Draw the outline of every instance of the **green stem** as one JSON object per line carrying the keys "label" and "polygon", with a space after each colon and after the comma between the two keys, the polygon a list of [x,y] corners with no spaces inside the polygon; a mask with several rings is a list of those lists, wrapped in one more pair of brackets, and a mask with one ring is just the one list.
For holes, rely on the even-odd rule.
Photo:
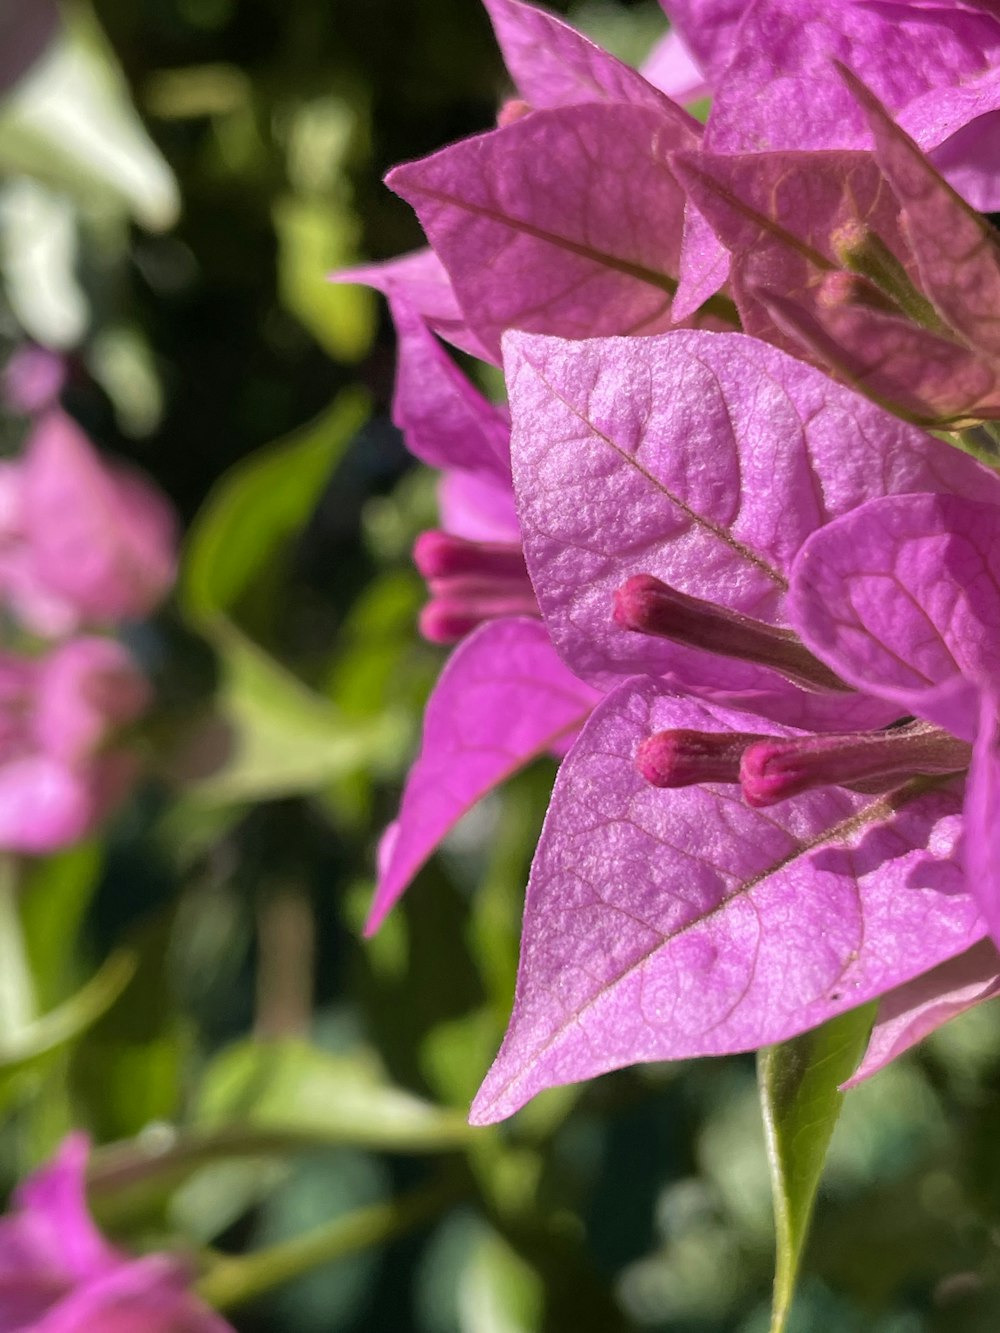
{"label": "green stem", "polygon": [[26,952],[18,901],[18,878],[15,860],[9,856],[0,856],[0,1047],[15,1046],[18,1040],[35,1019],[37,1011],[34,983]]}
{"label": "green stem", "polygon": [[366,1207],[290,1240],[242,1257],[224,1259],[202,1278],[196,1289],[203,1300],[217,1309],[225,1310],[244,1303],[315,1269],[365,1249],[380,1245],[433,1219],[462,1198],[465,1192],[452,1178],[391,1201]]}
{"label": "green stem", "polygon": [[982,422],[981,424],[952,433],[952,437],[960,448],[976,457],[981,461],[995,468],[1000,467],[1000,439],[998,439],[998,426],[996,422]]}

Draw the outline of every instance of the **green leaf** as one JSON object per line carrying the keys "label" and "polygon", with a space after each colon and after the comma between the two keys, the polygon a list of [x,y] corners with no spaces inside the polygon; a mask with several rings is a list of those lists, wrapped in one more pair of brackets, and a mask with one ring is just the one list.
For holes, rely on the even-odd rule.
{"label": "green leaf", "polygon": [[288,438],[262,448],[230,470],[213,489],[195,521],[189,537],[179,590],[182,604],[193,620],[202,621],[222,612],[233,613],[240,598],[274,559],[279,548],[307,522],[336,462],[366,416],[367,400],[359,391],[340,395],[330,409],[301,431]]}
{"label": "green leaf", "polygon": [[39,1004],[49,1009],[65,997],[81,925],[95,892],[103,862],[103,850],[100,844],[92,842],[30,862],[26,868],[19,903],[26,952]]}
{"label": "green leaf", "polygon": [[771,1333],[783,1333],[787,1323],[810,1220],[830,1140],[841,1109],[843,1095],[837,1088],[853,1071],[864,1050],[874,1017],[875,1005],[868,1005],[840,1016],[785,1043],[762,1050],[758,1057],[758,1076],[773,1195],[777,1242],[777,1250]]}
{"label": "green leaf", "polygon": [[316,694],[231,625],[220,619],[207,632],[220,653],[222,676],[217,706],[225,734],[220,736],[221,763],[208,777],[188,784],[182,806],[217,807],[318,790],[339,777],[375,762],[393,743],[399,723],[383,716],[353,722],[345,719],[333,704]]}
{"label": "green leaf", "polygon": [[302,321],[328,354],[339,361],[358,362],[368,349],[375,329],[375,304],[371,290],[357,285],[330,282],[328,274],[355,261],[362,228],[354,211],[342,201],[329,198],[312,199],[289,195],[275,204],[274,223],[278,246],[278,268],[279,290],[283,304]]}
{"label": "green leaf", "polygon": [[98,1140],[134,1136],[152,1122],[171,1120],[177,1113],[182,1090],[182,1070],[188,1045],[186,1029],[173,998],[168,954],[173,929],[173,917],[168,913],[143,922],[127,939],[136,967],[114,1002],[73,1049],[70,1085],[76,1102]]}
{"label": "green leaf", "polygon": [[300,1040],[267,1042],[241,1041],[212,1061],[203,1079],[196,1121],[203,1130],[239,1125],[290,1135],[306,1135],[314,1142],[367,1147],[400,1152],[439,1152],[463,1147],[473,1135],[462,1114],[432,1104],[388,1083],[377,1066],[363,1053],[333,1054]]}
{"label": "green leaf", "polygon": [[172,172],[146,131],[131,102],[127,84],[110,45],[84,6],[66,7],[64,31],[43,60],[5,102],[0,115],[0,170],[6,178],[22,173],[38,177],[85,206],[106,215],[112,211],[129,211],[146,228],[166,231],[176,220],[180,205],[178,188]]}
{"label": "green leaf", "polygon": [[43,1068],[58,1053],[77,1041],[103,1017],[119,998],[128,985],[135,971],[136,959],[129,953],[116,953],[110,957],[96,974],[68,1000],[21,1027],[0,1045],[0,1106],[6,1105],[24,1083]]}
{"label": "green leaf", "polygon": [[460,1277],[457,1294],[460,1333],[532,1333],[542,1327],[544,1299],[543,1286],[536,1272],[495,1231],[483,1231]]}

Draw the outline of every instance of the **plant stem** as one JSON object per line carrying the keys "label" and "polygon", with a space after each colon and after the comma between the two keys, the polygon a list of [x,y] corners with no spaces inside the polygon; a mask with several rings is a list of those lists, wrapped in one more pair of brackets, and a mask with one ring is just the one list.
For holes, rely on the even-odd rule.
{"label": "plant stem", "polygon": [[33,979],[27,959],[22,925],[18,903],[18,890],[16,862],[9,856],[0,856],[0,1047],[14,1046],[36,1017],[36,999]]}
{"label": "plant stem", "polygon": [[433,1219],[464,1196],[465,1190],[452,1178],[388,1202],[363,1208],[290,1240],[242,1257],[222,1259],[198,1284],[198,1294],[213,1307],[224,1310],[244,1303],[312,1270],[368,1248],[382,1244]]}

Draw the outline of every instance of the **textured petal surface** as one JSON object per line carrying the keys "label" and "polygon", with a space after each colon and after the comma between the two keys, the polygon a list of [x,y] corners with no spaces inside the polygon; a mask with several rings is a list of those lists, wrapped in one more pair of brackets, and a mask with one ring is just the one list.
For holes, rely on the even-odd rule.
{"label": "textured petal surface", "polygon": [[823,300],[813,291],[803,292],[793,301],[775,291],[760,288],[754,293],[766,308],[774,324],[809,353],[811,358],[835,371],[846,382],[902,416],[923,424],[949,427],[1000,416],[1000,376],[994,363],[981,357],[956,340],[932,333],[895,315],[851,301]]}
{"label": "textured petal surface", "polygon": [[681,103],[693,101],[708,96],[710,89],[703,73],[690,49],[676,30],[671,29],[652,49],[640,68],[643,77],[673,100]]}
{"label": "textured petal surface", "polygon": [[685,43],[713,86],[718,85],[736,49],[738,26],[758,0],[661,0],[672,25],[681,35]]}
{"label": "textured petal surface", "polygon": [[814,652],[851,684],[892,701],[902,709],[944,726],[967,741],[975,740],[980,724],[980,683],[1000,681],[1000,507],[949,495],[909,495],[874,500],[817,532],[804,546],[795,564],[788,608],[792,625]]}
{"label": "textured petal surface", "polygon": [[1000,176],[995,169],[1000,152],[1000,110],[988,109],[1000,102],[1000,70],[991,70],[984,76],[978,88],[948,90],[946,97],[939,98],[937,90],[919,101],[926,106],[927,116],[917,116],[915,106],[900,117],[900,122],[926,148],[935,135],[920,132],[922,122],[937,121],[938,103],[944,101],[946,110],[952,111],[947,123],[960,122],[961,126],[937,147],[930,149],[931,159],[949,182],[971,206],[981,212],[1000,211]]}
{"label": "textured petal surface", "polygon": [[991,227],[960,199],[908,135],[898,128],[880,102],[848,71],[843,71],[849,87],[864,110],[874,137],[876,158],[904,212],[906,232],[918,264],[922,287],[951,327],[960,333],[972,346],[996,355],[1000,354],[1000,250]]}
{"label": "textured petal surface", "polygon": [[895,113],[932,89],[954,87],[1000,62],[1000,23],[980,10],[954,4],[845,3],[840,0],[760,0],[749,9],[738,30],[737,50],[718,89],[707,134],[710,147],[725,152],[787,148],[867,147],[870,142],[864,120],[833,68],[835,58],[853,69]]}
{"label": "textured petal surface", "polygon": [[488,359],[485,349],[468,327],[445,268],[433,251],[427,247],[385,262],[361,266],[331,274],[331,281],[367,284],[387,297],[391,307],[398,298],[422,315],[431,329],[456,346],[481,359]]}
{"label": "textured petal surface", "polygon": [[801,356],[802,351],[878,401],[921,423],[961,421],[980,412],[991,415],[1000,407],[996,367],[956,339],[931,332],[881,308],[886,299],[860,279],[840,298],[824,288],[824,275],[842,278],[834,242],[843,229],[873,231],[887,246],[918,286],[922,276],[904,231],[900,204],[870,154],[846,152],[732,155],[678,154],[673,165],[689,196],[733,255],[732,286],[746,331]]}
{"label": "textured petal surface", "polygon": [[800,690],[772,671],[623,630],[612,622],[613,593],[631,574],[648,573],[685,592],[774,624],[784,624],[784,583],[796,553],[813,530],[874,496],[890,492],[942,490],[981,496],[986,486],[1000,503],[1000,480],[957,451],[888,415],[806,365],[743,335],[680,331],[653,338],[592,340],[581,343],[511,333],[505,343],[513,423],[512,452],[527,562],[554,644],[577,673],[605,689],[640,672],[663,676],[681,687],[801,725],[844,728],[849,708],[880,721],[867,702]]}
{"label": "textured petal surface", "polygon": [[470,325],[491,352],[498,349],[501,333],[512,327],[576,337],[614,333],[654,332],[670,326],[670,302],[676,283],[684,200],[666,162],[670,151],[693,144],[693,134],[642,106],[592,104],[537,112],[505,127],[459,143],[421,161],[395,168],[386,182],[413,205],[434,248],[445,265]]}
{"label": "textured petal surface", "polygon": [[513,619],[489,622],[470,635],[453,654],[435,686],[425,714],[422,750],[408,777],[397,822],[380,852],[380,878],[366,930],[373,932],[448,830],[487,792],[580,727],[596,701],[597,695],[569,672],[554,653],[543,626],[538,621]]}
{"label": "textured petal surface", "polygon": [[693,203],[733,255],[733,290],[746,332],[798,351],[780,332],[756,298],[756,288],[768,288],[793,301],[808,296],[826,271],[841,267],[832,240],[844,228],[866,228],[874,231],[905,266],[911,262],[908,247],[900,231],[899,206],[870,154],[846,151],[823,153],[780,152],[726,155],[681,153],[673,159],[675,170]]}
{"label": "textured petal surface", "polygon": [[688,319],[712,296],[722,288],[728,279],[731,261],[729,253],[718,238],[712,227],[689,198],[686,207],[680,259],[678,285],[672,309],[673,316],[678,322]]}
{"label": "textured petal surface", "polygon": [[966,836],[965,855],[968,878],[994,940],[1000,939],[1000,802],[1000,720],[998,713],[997,681],[994,677],[992,690],[985,691],[980,702],[980,721],[968,783],[966,801]]}
{"label": "textured petal surface", "polygon": [[623,102],[649,108],[676,122],[691,134],[700,138],[701,126],[637,72],[546,11],[517,0],[484,0],[508,69],[522,97],[535,109],[575,105],[592,101]]}
{"label": "textured petal surface", "polygon": [[993,942],[985,939],[966,952],[918,977],[883,997],[866,1052],[857,1070],[844,1086],[850,1088],[865,1080],[953,1018],[1000,993],[1000,957]]}
{"label": "textured petal surface", "polygon": [[610,696],[596,711],[560,771],[529,883],[516,999],[508,1035],[472,1109],[476,1124],[505,1118],[543,1088],[580,1080],[627,1064],[751,1049],[792,1036],[905,981],[971,946],[983,931],[953,854],[960,826],[959,796],[951,792],[872,799],[830,788],[760,812],[745,806],[731,786],[662,792],[645,784],[632,762],[637,744],[653,731],[673,726],[727,731],[738,716],[665,695],[651,681],[635,681]]}

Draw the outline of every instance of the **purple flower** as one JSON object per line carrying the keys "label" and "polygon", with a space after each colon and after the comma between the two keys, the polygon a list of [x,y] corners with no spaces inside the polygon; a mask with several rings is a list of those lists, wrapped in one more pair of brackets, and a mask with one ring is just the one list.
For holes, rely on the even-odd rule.
{"label": "purple flower", "polygon": [[547,752],[563,753],[600,696],[560,662],[540,621],[510,617],[482,625],[456,649],[437,682],[425,713],[422,749],[408,776],[398,818],[387,832],[380,850],[379,881],[366,929],[372,934],[443,836],[477,800],[535,758]]}
{"label": "purple flower", "polygon": [[686,184],[692,201],[732,253],[732,288],[746,331],[812,359],[910,419],[949,427],[1000,414],[1000,347],[993,312],[1000,297],[1000,249],[989,226],[952,189],[868,89],[843,67],[838,78],[870,125],[876,152],[686,154],[675,160],[675,171]]}
{"label": "purple flower", "polygon": [[148,704],[149,688],[122,644],[106,638],[75,637],[33,660],[10,653],[0,655],[0,850],[37,854],[68,846],[86,835],[120,799],[134,776],[135,763],[129,751],[108,745],[115,731],[138,717]]}
{"label": "purple flower", "polygon": [[515,0],[488,0],[487,7],[520,98],[531,113],[391,172],[386,182],[413,205],[435,252],[446,269],[465,320],[490,357],[497,360],[501,335],[509,326],[573,337],[610,333],[655,332],[672,326],[671,301],[677,283],[685,201],[666,160],[670,150],[697,147],[702,127],[644,77],[544,11]]}
{"label": "purple flower", "polygon": [[791,613],[802,638],[841,675],[920,719],[941,736],[951,735],[966,743],[971,753],[964,797],[965,825],[962,861],[969,890],[995,941],[887,1001],[861,1074],[869,1072],[956,1012],[995,994],[1000,983],[995,943],[1000,934],[1000,843],[995,829],[1000,763],[996,683],[1000,669],[1000,541],[996,506],[952,497],[927,495],[888,498],[870,503],[819,532],[804,547],[797,562],[790,596]]}
{"label": "purple flower", "polygon": [[86,1206],[85,1173],[88,1145],[85,1136],[75,1133],[65,1141],[55,1159],[18,1188],[12,1211],[0,1220],[0,1333],[150,1333],[232,1333],[230,1326],[201,1303],[189,1290],[191,1275],[186,1265],[171,1255],[153,1255],[135,1260],[110,1245],[95,1227]]}
{"label": "purple flower", "polygon": [[1000,20],[994,6],[961,0],[859,3],[855,0],[757,0],[749,4],[723,0],[666,0],[665,6],[716,90],[706,133],[706,149],[722,152],[870,147],[869,131],[863,116],[834,71],[833,61],[842,61],[869,86],[925,151],[931,152],[974,206],[985,211],[1000,205],[995,160],[1000,104]]}
{"label": "purple flower", "polygon": [[1000,994],[1000,956],[992,940],[984,939],[970,949],[883,996],[880,1001],[876,1021],[863,1059],[845,1086],[853,1087],[872,1075],[938,1028],[965,1011]]}
{"label": "purple flower", "polygon": [[38,418],[21,459],[0,464],[0,593],[27,628],[50,638],[72,633],[82,625],[104,625],[145,615],[160,601],[174,581],[176,566],[175,520],[164,498],[143,478],[125,468],[112,468],[102,462],[78,426],[58,408],[51,408]]}
{"label": "purple flower", "polygon": [[[969,764],[968,730],[942,731],[941,718],[848,669],[803,627],[804,604],[844,617],[827,588],[788,595],[811,550],[878,507],[942,504],[997,513],[997,476],[764,344],[738,335],[678,332],[658,338],[571,343],[516,334],[507,338],[514,471],[528,562],[544,617],[568,664],[609,691],[562,764],[529,882],[516,1000],[508,1036],[472,1110],[479,1123],[504,1117],[541,1089],[639,1061],[747,1050],[786,1038],[871,998],[894,991],[976,945],[984,931],[978,900],[968,891],[961,853],[962,793],[952,774]],[[912,711],[931,725],[891,726]],[[857,536],[843,545],[865,567]],[[940,708],[955,706],[953,681]]]}
{"label": "purple flower", "polygon": [[[781,150],[867,149],[872,143],[864,115],[835,72],[834,62],[840,60],[867,84],[969,203],[985,212],[1000,206],[1000,182],[995,165],[1000,133],[1000,17],[992,4],[961,0],[926,5],[922,0],[864,3],[859,0],[756,0],[749,4],[723,0],[663,0],[667,10],[715,91],[703,145],[711,153],[734,154]],[[700,306],[725,280],[728,264],[697,205],[689,216],[676,312],[680,319]]]}
{"label": "purple flower", "polygon": [[[596,46],[559,19],[519,0],[488,0],[487,6],[519,97],[501,113],[500,128],[391,173],[390,183],[414,203],[435,249],[341,276],[375,285],[386,294],[400,340],[393,416],[413,454],[442,471],[442,533],[423,534],[414,553],[431,595],[420,622],[427,637],[448,643],[476,630],[456,651],[434,691],[425,720],[423,749],[407,780],[398,822],[388,832],[381,849],[379,883],[368,929],[374,929],[445,832],[486,792],[542,752],[563,753],[600,694],[569,671],[550,645],[525,568],[510,476],[509,425],[506,411],[489,403],[458,369],[439,339],[487,360],[498,360],[500,335],[510,323],[575,336],[670,327],[670,297],[676,281],[685,198],[665,165],[668,149],[695,146],[702,128],[648,80]],[[622,228],[621,188],[637,201]]]}
{"label": "purple flower", "polygon": [[343,276],[377,284],[387,295],[400,340],[393,416],[413,454],[442,471],[439,498],[443,531],[425,533],[418,539],[414,560],[428,583],[430,599],[421,616],[421,629],[431,641],[452,643],[464,638],[441,674],[426,708],[421,752],[407,777],[397,820],[387,830],[380,847],[378,883],[366,929],[372,934],[450,828],[485,794],[544,752],[562,753],[599,696],[563,666],[545,634],[524,562],[510,476],[509,424],[505,410],[490,404],[451,360],[437,335],[482,355],[483,350],[464,324],[446,273],[428,252]]}

